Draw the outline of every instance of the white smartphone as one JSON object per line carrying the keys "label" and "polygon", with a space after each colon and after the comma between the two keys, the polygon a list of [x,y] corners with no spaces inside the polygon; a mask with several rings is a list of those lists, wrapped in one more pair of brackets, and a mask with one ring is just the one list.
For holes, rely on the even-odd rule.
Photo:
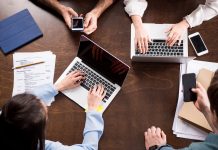
{"label": "white smartphone", "polygon": [[83,31],[84,30],[83,23],[83,17],[74,17],[73,19],[72,17],[71,24],[72,24],[71,29],[73,31]]}
{"label": "white smartphone", "polygon": [[208,53],[208,50],[200,34],[198,33],[200,32],[196,32],[188,36],[191,43],[194,48],[195,52],[196,52],[197,56],[200,56]]}

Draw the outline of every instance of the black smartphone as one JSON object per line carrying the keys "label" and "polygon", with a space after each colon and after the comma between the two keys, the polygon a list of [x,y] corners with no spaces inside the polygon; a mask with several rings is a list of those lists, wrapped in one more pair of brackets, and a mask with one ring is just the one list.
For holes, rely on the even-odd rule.
{"label": "black smartphone", "polygon": [[196,77],[195,73],[190,73],[188,74],[183,74],[182,79],[183,87],[184,101],[187,102],[192,101],[196,101],[197,99],[197,94],[191,91],[193,90],[190,89],[195,88],[196,88]]}

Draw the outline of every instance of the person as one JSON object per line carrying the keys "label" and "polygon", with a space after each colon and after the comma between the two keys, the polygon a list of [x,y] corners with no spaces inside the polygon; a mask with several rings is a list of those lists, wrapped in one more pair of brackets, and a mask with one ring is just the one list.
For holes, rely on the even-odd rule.
{"label": "person", "polygon": [[104,98],[105,94],[104,87],[100,84],[93,87],[88,93],[88,107],[86,113],[86,120],[85,127],[83,133],[84,136],[83,143],[69,146],[61,144],[60,142],[45,140],[45,129],[48,118],[48,111],[44,101],[54,97],[54,96],[58,94],[58,91],[62,91],[68,89],[77,87],[85,78],[83,73],[80,71],[74,71],[69,74],[61,81],[54,85],[45,85],[35,90],[31,93],[25,93],[14,96],[3,106],[1,115],[0,116],[0,145],[1,149],[14,150],[75,150],[98,150],[98,142],[102,135],[104,126],[104,122],[102,117],[102,113],[98,112],[96,108],[100,105],[100,101]]}
{"label": "person", "polygon": [[[196,87],[191,90],[197,94],[197,99],[195,103],[196,108],[203,113],[205,117],[210,125],[214,133],[210,133],[207,137],[204,142],[199,142],[193,143],[187,147],[180,150],[217,150],[218,148],[218,69],[215,73],[207,92],[204,88],[198,81],[196,85]],[[147,129],[148,130],[144,133],[145,139],[145,146],[147,150],[157,149],[160,150],[170,150],[174,149],[171,146],[166,144],[166,136],[165,134],[160,128],[152,126],[151,128]]]}
{"label": "person", "polygon": [[[198,25],[202,24],[203,21],[205,21],[209,20],[214,17],[217,16],[218,12],[218,0],[206,0],[205,4],[203,5],[199,5],[197,9],[196,9],[190,14],[183,18],[180,22],[173,25],[168,29],[167,28],[166,33],[168,33],[168,38],[167,36],[166,42],[169,46],[173,46],[179,39],[178,45],[181,41],[181,38],[186,29],[198,26]],[[135,43],[141,53],[144,53],[148,51],[148,42],[150,42],[151,41],[148,34],[147,30],[142,26],[142,22],[141,17],[142,17],[145,10],[147,8],[147,4],[146,0],[124,0],[125,8],[126,12],[128,13],[131,18],[135,28]]]}
{"label": "person", "polygon": [[[97,28],[97,21],[98,19],[105,10],[112,4],[114,0],[99,0],[96,6],[89,12],[85,15],[84,20],[84,33],[89,34],[93,33]],[[66,24],[70,29],[71,27],[71,19],[74,17],[78,17],[79,15],[73,8],[69,7],[66,6],[61,4],[58,0],[31,0],[33,1],[37,1],[46,6],[50,7],[59,13],[63,18]]]}

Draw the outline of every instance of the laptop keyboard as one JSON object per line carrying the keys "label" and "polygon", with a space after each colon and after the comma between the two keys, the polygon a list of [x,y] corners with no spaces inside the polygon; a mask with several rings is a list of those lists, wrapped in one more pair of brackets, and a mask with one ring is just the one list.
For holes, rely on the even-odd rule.
{"label": "laptop keyboard", "polygon": [[148,43],[148,52],[147,52],[144,54],[140,53],[139,50],[136,50],[135,54],[138,55],[143,56],[141,55],[146,56],[183,56],[183,40],[182,40],[180,45],[178,45],[179,40],[171,47],[166,44],[166,40],[153,40],[153,42],[152,43]]}
{"label": "laptop keyboard", "polygon": [[105,80],[97,74],[81,63],[80,62],[76,62],[75,64],[68,73],[69,74],[71,72],[75,70],[79,70],[83,71],[86,75],[86,79],[81,83],[81,86],[88,90],[95,85],[100,83],[103,84],[104,87],[106,91],[106,95],[102,101],[105,102],[106,102],[115,90],[116,89],[115,86],[114,86]]}

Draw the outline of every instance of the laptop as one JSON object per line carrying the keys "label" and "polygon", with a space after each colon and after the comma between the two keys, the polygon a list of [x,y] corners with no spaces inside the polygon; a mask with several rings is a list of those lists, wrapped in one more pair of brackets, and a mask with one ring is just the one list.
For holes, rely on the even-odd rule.
{"label": "laptop", "polygon": [[137,49],[134,42],[135,34],[135,29],[132,23],[131,28],[131,50],[130,54],[131,58],[132,61],[141,62],[155,62],[174,63],[186,63],[189,61],[194,59],[196,57],[188,57],[188,36],[187,29],[183,35],[182,40],[180,45],[178,45],[178,41],[171,47],[170,47],[166,45],[166,41],[168,33],[166,33],[167,29],[168,29],[174,24],[160,24],[148,23],[144,23],[143,25],[147,30],[149,34],[149,35],[153,42],[152,43],[148,43],[148,50],[145,54],[141,54]]}
{"label": "laptop", "polygon": [[77,55],[56,82],[61,81],[70,72],[75,70],[79,70],[83,71],[86,75],[86,79],[81,84],[81,85],[73,89],[66,90],[62,92],[65,95],[75,102],[84,109],[88,108],[87,103],[87,97],[89,89],[95,85],[100,83],[104,85],[106,91],[106,95],[100,104],[99,111],[104,112],[105,110],[120,90],[126,76],[130,68],[130,67],[104,49],[85,36],[83,34],[80,38],[80,42],[79,49]]}

